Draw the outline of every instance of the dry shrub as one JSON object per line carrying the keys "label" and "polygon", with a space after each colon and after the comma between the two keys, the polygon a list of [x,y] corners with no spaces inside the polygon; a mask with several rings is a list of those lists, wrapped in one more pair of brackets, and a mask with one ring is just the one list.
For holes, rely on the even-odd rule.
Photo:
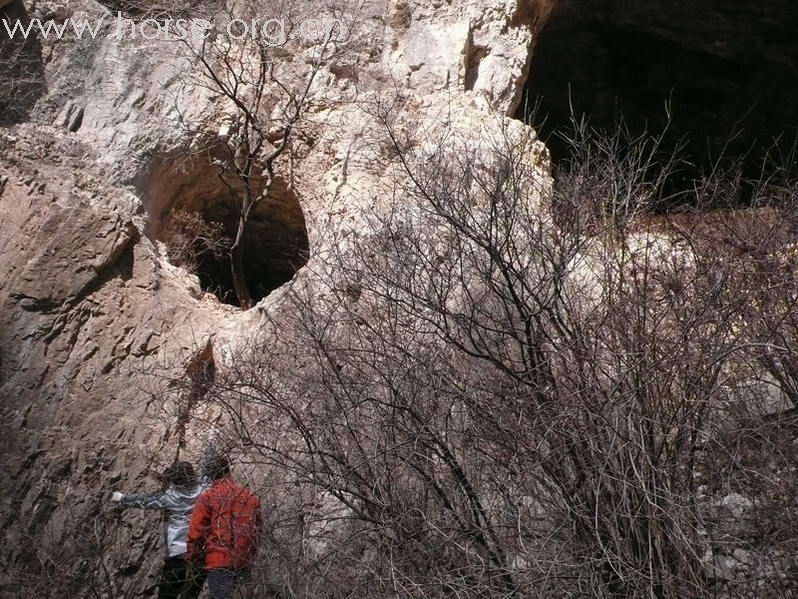
{"label": "dry shrub", "polygon": [[210,255],[218,259],[222,259],[228,256],[231,240],[226,234],[224,225],[218,222],[206,220],[201,213],[179,209],[173,211],[169,216],[162,233],[161,237],[167,249],[167,255],[172,263],[185,269],[192,274],[197,274],[204,255]]}
{"label": "dry shrub", "polygon": [[[791,354],[781,340],[792,339],[791,273],[798,267],[794,254],[783,250],[791,214],[785,204],[764,206],[773,193],[772,181],[762,182],[757,218],[681,217],[666,225],[642,218],[662,199],[673,160],[659,158],[656,139],[623,148],[608,140],[585,136],[573,162],[560,172],[555,190],[539,189],[520,142],[500,134],[489,152],[452,138],[434,155],[415,156],[397,141],[394,147],[406,171],[401,210],[370,213],[362,230],[336,243],[314,275],[326,289],[325,299],[298,285],[276,338],[233,359],[205,400],[227,414],[229,440],[266,472],[272,497],[294,489],[309,500],[275,508],[268,564],[262,562],[262,588],[289,597],[627,597],[788,596],[795,586],[790,577],[795,494],[790,436],[763,422],[764,403],[750,390],[772,369],[782,370]],[[734,204],[735,181],[696,183],[714,207]],[[391,138],[390,118],[381,120]]]}

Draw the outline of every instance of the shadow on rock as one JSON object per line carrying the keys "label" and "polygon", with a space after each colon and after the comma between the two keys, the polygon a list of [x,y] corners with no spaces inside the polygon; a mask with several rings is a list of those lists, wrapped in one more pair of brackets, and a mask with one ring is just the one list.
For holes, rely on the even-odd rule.
{"label": "shadow on rock", "polygon": [[[25,121],[36,102],[46,91],[41,43],[33,30],[29,30],[31,20],[21,0],[15,0],[0,9],[0,91],[0,126]],[[30,31],[27,40],[23,32]]]}

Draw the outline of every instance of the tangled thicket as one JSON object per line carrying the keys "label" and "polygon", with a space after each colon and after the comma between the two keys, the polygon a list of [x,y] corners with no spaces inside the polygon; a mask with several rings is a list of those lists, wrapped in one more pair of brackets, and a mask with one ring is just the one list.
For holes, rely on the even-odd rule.
{"label": "tangled thicket", "polygon": [[755,186],[754,208],[732,211],[744,183],[733,169],[718,169],[696,184],[695,199],[711,213],[652,217],[649,207],[659,205],[678,159],[663,157],[656,138],[600,137],[583,128],[574,139],[574,156],[552,189],[541,188],[525,142],[506,133],[493,140],[488,151],[451,136],[426,153],[395,130],[387,116],[381,118],[401,173],[397,209],[370,213],[365,229],[341,238],[317,264],[315,276],[325,287],[322,295],[297,282],[291,292],[290,322],[282,322],[278,341],[238,356],[205,399],[205,407],[227,413],[229,442],[258,464],[271,505],[272,533],[253,592],[290,597],[645,597],[786,596],[795,590],[793,571],[796,487],[793,407],[797,390],[795,248],[798,190],[784,168]]}

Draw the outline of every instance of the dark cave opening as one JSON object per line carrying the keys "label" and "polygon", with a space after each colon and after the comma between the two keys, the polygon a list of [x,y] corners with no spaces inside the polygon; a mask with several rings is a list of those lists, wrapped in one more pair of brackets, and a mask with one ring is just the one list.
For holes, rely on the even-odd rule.
{"label": "dark cave opening", "polygon": [[[218,170],[206,161],[196,158],[188,161],[156,160],[139,183],[149,216],[148,235],[165,243],[170,261],[196,275],[202,289],[213,294],[222,302],[235,306],[240,306],[233,284],[229,249],[237,229],[242,191],[237,191],[235,181],[228,180],[233,190],[219,177]],[[298,198],[282,179],[277,177],[270,193],[253,207],[242,240],[244,251],[244,277],[252,299],[256,303],[293,278],[296,273],[308,261],[309,245],[304,216]]]}
{"label": "dark cave opening", "polygon": [[615,131],[621,118],[632,137],[647,131],[656,135],[665,131],[665,152],[683,143],[686,163],[670,181],[675,190],[690,190],[693,181],[715,165],[740,161],[745,177],[758,178],[766,156],[774,154],[776,141],[781,149],[792,147],[798,126],[798,11],[790,0],[731,2],[714,0],[699,3],[682,0],[643,0],[634,3],[622,0],[561,0],[537,42],[525,90],[526,100],[516,116],[536,126],[551,151],[555,166],[570,156],[569,146],[558,133],[571,129],[571,117],[586,117],[594,129]]}

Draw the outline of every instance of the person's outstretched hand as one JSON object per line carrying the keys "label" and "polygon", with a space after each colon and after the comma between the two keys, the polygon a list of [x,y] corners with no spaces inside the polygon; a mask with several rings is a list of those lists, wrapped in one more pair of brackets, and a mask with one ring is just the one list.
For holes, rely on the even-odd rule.
{"label": "person's outstretched hand", "polygon": [[112,493],[111,500],[112,502],[119,503],[123,499],[124,495],[123,493],[117,491]]}

